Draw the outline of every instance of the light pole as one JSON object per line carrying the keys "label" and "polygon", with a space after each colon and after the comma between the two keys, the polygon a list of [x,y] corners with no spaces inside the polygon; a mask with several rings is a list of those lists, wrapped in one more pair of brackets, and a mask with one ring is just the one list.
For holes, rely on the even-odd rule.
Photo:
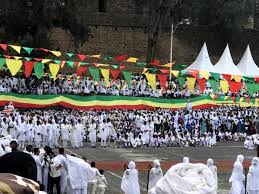
{"label": "light pole", "polygon": [[171,64],[170,69],[170,73],[169,75],[170,81],[172,77],[171,72],[172,68],[173,56],[173,45],[174,37],[174,33],[179,26],[184,24],[186,25],[190,25],[190,19],[182,19],[180,22],[175,25],[174,26],[174,22],[172,22],[171,29],[171,35],[170,50],[170,59],[169,63]]}

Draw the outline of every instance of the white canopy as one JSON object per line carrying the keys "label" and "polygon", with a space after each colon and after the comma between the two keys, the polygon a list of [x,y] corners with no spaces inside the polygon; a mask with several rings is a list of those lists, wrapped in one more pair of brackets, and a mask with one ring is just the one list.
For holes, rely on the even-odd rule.
{"label": "white canopy", "polygon": [[230,53],[229,46],[227,45],[221,57],[214,67],[214,70],[212,72],[223,74],[238,75],[242,75],[241,71],[240,71],[234,63]]}
{"label": "white canopy", "polygon": [[244,76],[248,76],[255,77],[259,76],[259,70],[258,66],[255,63],[251,54],[250,48],[249,45],[248,45],[246,50],[241,60],[240,61],[237,66],[241,72],[242,72]]}
{"label": "white canopy", "polygon": [[185,69],[190,70],[200,70],[198,71],[202,70],[205,71],[212,72],[214,68],[212,63],[211,62],[208,52],[207,47],[205,42],[199,54],[196,59],[190,66]]}

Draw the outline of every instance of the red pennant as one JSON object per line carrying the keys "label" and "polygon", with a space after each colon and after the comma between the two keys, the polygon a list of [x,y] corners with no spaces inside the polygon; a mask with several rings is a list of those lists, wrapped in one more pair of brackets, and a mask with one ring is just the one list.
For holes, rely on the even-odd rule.
{"label": "red pennant", "polygon": [[160,69],[161,73],[168,74],[170,73],[170,70],[166,69]]}
{"label": "red pennant", "polygon": [[157,74],[157,76],[160,82],[161,86],[163,90],[166,90],[166,86],[167,78],[168,76],[165,74]]}
{"label": "red pennant", "polygon": [[120,61],[124,61],[129,57],[126,55],[121,55],[113,58],[115,59],[114,60]]}
{"label": "red pennant", "polygon": [[77,69],[76,74],[77,76],[81,76],[87,72],[87,67],[83,66],[79,66]]}
{"label": "red pennant", "polygon": [[250,103],[250,98],[248,96],[246,99],[247,104],[248,103]]}
{"label": "red pennant", "polygon": [[74,65],[76,68],[79,64],[79,62],[77,61],[76,62],[75,60]]}
{"label": "red pennant", "polygon": [[188,73],[189,74],[198,79],[199,75],[199,72],[196,70],[192,70],[188,71]]}
{"label": "red pennant", "polygon": [[118,67],[120,68],[118,69],[122,70],[126,68],[126,66],[122,65]]}
{"label": "red pennant", "polygon": [[60,65],[60,68],[63,68],[66,62],[67,61],[61,61],[59,65]]}
{"label": "red pennant", "polygon": [[49,52],[49,50],[44,48],[37,48],[37,50],[47,52]]}
{"label": "red pennant", "polygon": [[241,82],[228,81],[230,91],[233,93],[235,93],[239,92],[243,85],[243,83]]}
{"label": "red pennant", "polygon": [[82,61],[86,59],[88,57],[85,55],[81,54],[77,54],[78,58]]}
{"label": "red pennant", "polygon": [[0,44],[0,46],[5,52],[7,50],[7,46],[9,45],[6,44]]}
{"label": "red pennant", "polygon": [[234,103],[236,101],[236,97],[234,96],[231,97],[231,98]]}
{"label": "red pennant", "polygon": [[8,55],[3,55],[4,57],[10,59],[12,57]]}
{"label": "red pennant", "polygon": [[197,79],[197,81],[199,85],[201,93],[203,93],[205,89],[205,85],[207,80],[205,79]]}
{"label": "red pennant", "polygon": [[116,79],[117,79],[120,73],[120,70],[118,69],[110,69],[110,72],[112,76],[114,82]]}
{"label": "red pennant", "polygon": [[259,83],[259,77],[256,77],[255,80],[256,83]]}
{"label": "red pennant", "polygon": [[24,72],[27,79],[31,74],[35,63],[36,62],[30,61],[25,61],[24,64]]}
{"label": "red pennant", "polygon": [[156,66],[160,65],[160,61],[156,59],[155,59],[149,64]]}
{"label": "red pennant", "polygon": [[228,81],[230,81],[230,80],[232,76],[233,75],[226,74],[222,74],[222,75],[224,78],[225,79]]}
{"label": "red pennant", "polygon": [[43,59],[39,58],[32,58],[36,61],[41,61]]}

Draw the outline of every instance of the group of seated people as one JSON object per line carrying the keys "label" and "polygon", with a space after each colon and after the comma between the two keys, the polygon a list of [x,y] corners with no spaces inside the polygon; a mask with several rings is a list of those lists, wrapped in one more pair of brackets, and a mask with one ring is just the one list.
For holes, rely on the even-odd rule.
{"label": "group of seated people", "polygon": [[[57,78],[55,81],[49,77],[43,77],[42,79],[38,79],[34,76],[30,77],[27,79],[24,77],[14,77],[4,76],[0,78],[0,93],[6,93],[10,92],[22,94],[36,94],[40,95],[47,94],[62,94],[85,95],[103,95],[126,96],[144,97],[165,98],[187,98],[191,96],[198,96],[204,94],[212,94],[221,95],[225,94],[219,89],[217,91],[213,91],[209,82],[207,80],[205,89],[202,93],[200,90],[198,84],[194,92],[190,92],[185,84],[182,89],[176,77],[171,80],[167,80],[166,86],[166,90],[163,89],[159,80],[156,81],[157,89],[156,91],[152,90],[146,79],[145,75],[133,75],[132,78],[131,85],[128,85],[125,80],[121,79],[115,80],[116,81],[110,80],[109,86],[105,83],[104,79],[100,79],[100,82],[98,83],[89,77],[85,77],[81,79],[77,79],[77,75],[73,75],[70,79],[64,78]],[[252,96],[250,96],[246,89],[242,88],[240,92],[236,93],[229,92],[225,95],[231,96],[242,97],[258,97],[259,93],[257,92]]]}

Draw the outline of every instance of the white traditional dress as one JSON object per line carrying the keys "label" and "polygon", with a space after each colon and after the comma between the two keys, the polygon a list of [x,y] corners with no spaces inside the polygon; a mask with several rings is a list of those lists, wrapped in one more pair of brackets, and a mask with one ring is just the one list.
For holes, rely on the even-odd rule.
{"label": "white traditional dress", "polygon": [[156,184],[163,176],[163,172],[160,166],[160,162],[158,160],[154,160],[153,165],[154,167],[150,170],[149,175],[149,184],[148,188],[149,192],[152,188],[154,188]]}
{"label": "white traditional dress", "polygon": [[258,182],[259,178],[259,158],[255,158],[257,157],[253,158],[252,163],[252,164],[249,168],[249,170],[247,178],[247,188],[248,194],[259,194],[259,186]]}

